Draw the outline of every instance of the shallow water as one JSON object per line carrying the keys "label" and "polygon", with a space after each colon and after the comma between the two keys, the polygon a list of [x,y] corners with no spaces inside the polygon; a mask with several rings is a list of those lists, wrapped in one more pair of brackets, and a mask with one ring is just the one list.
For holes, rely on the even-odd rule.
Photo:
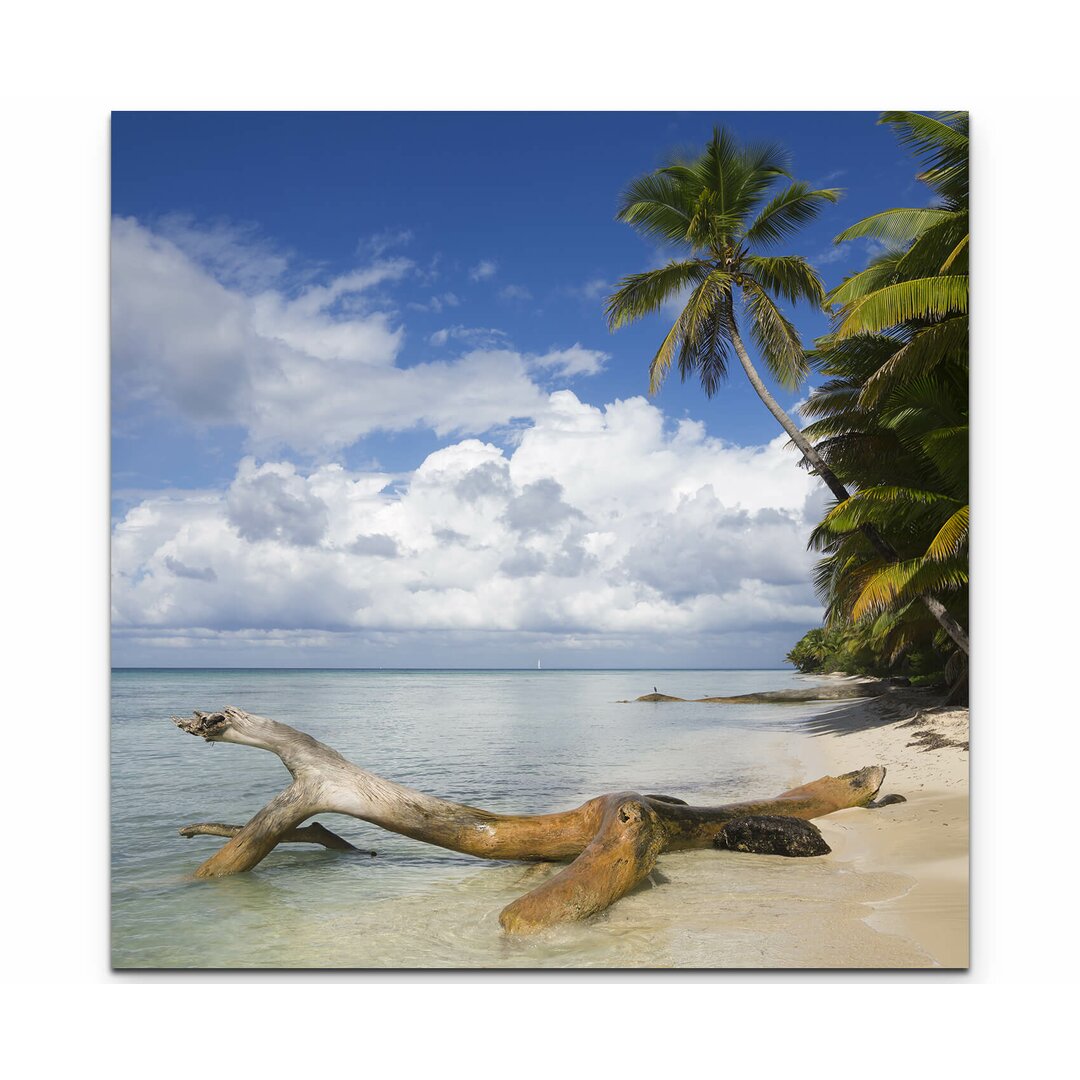
{"label": "shallow water", "polygon": [[244,822],[289,781],[275,756],[240,746],[206,744],[177,731],[168,716],[234,705],[302,728],[374,772],[430,793],[503,812],[544,812],[568,808],[605,791],[628,789],[666,793],[700,805],[770,795],[809,779],[801,763],[807,737],[800,722],[821,709],[813,705],[702,705],[690,703],[618,703],[653,689],[690,698],[806,685],[811,680],[788,671],[555,671],[121,670],[114,672],[112,741],[113,961],[115,967],[646,967],[773,966],[806,962],[814,913],[897,892],[896,882],[853,876],[829,859],[791,860],[705,851],[663,856],[653,879],[599,918],[517,942],[501,935],[496,918],[502,907],[543,880],[546,868],[484,862],[396,836],[351,818],[321,814],[318,819],[359,847],[378,850],[377,858],[293,845],[278,848],[252,873],[215,881],[193,881],[190,873],[223,841],[213,837],[179,838],[177,828],[196,821]]}

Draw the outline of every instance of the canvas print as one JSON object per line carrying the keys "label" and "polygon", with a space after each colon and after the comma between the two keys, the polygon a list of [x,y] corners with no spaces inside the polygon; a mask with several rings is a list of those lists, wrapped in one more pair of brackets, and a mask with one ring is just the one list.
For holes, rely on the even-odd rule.
{"label": "canvas print", "polygon": [[112,120],[112,965],[118,969],[966,968],[968,961],[968,114],[957,112],[717,112],[674,113],[115,113]]}

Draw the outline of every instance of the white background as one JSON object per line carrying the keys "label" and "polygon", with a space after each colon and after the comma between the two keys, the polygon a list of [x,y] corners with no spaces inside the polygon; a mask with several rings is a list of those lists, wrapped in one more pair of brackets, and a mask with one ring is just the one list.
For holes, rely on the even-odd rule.
{"label": "white background", "polygon": [[[3,53],[3,274],[4,650],[4,978],[12,984],[5,1056],[19,1075],[49,1076],[96,1066],[117,1077],[248,1074],[336,1068],[477,1076],[630,1071],[676,1076],[695,1065],[714,1075],[936,1075],[988,1065],[1040,1074],[1072,1035],[1065,992],[1075,979],[1075,625],[1076,291],[1075,15],[1042,0],[1009,9],[974,3],[808,4],[463,3],[205,3],[144,3],[40,4],[7,12]],[[795,109],[972,109],[975,185],[974,487],[973,966],[970,974],[836,973],[112,974],[108,968],[108,453],[107,280],[109,111],[113,109]]]}

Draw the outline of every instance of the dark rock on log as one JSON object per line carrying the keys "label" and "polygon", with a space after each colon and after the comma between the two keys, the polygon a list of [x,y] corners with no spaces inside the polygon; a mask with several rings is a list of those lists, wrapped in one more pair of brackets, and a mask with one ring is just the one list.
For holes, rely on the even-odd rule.
{"label": "dark rock on log", "polygon": [[713,844],[716,848],[758,854],[772,854],[793,857],[807,857],[828,854],[831,850],[818,828],[809,821],[780,816],[754,815],[738,818],[726,824],[716,837]]}
{"label": "dark rock on log", "polygon": [[907,801],[905,797],[896,793],[884,796],[879,799],[865,804],[869,808],[879,808],[893,804],[902,803]]}

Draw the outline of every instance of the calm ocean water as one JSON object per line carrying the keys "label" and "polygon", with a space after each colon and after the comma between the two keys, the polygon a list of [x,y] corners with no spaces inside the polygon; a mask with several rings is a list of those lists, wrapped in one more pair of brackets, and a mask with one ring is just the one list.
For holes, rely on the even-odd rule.
{"label": "calm ocean water", "polygon": [[[541,881],[544,870],[511,863],[487,863],[390,834],[351,818],[324,814],[317,819],[378,857],[344,855],[306,846],[279,847],[252,873],[216,881],[194,881],[190,874],[223,840],[178,837],[177,828],[198,820],[243,823],[290,780],[276,756],[247,747],[206,744],[178,731],[168,717],[234,705],[302,728],[369,770],[430,793],[504,812],[544,812],[568,808],[605,791],[633,788],[709,803],[773,794],[803,780],[801,721],[821,707],[617,703],[653,689],[690,698],[806,685],[813,680],[788,671],[524,671],[158,670],[114,671],[112,737],[112,958],[116,967],[297,967],[694,966],[716,962],[715,942],[704,952],[675,916],[683,905],[717,903],[704,863],[721,853],[699,852],[663,858],[652,888],[631,896],[597,919],[523,941],[508,941],[497,928],[498,910]],[[828,886],[825,860],[781,860],[804,865],[784,880],[805,890]],[[774,859],[750,859],[739,888],[766,891],[775,879]],[[665,871],[687,881],[664,884]],[[749,958],[731,954],[733,966]]]}

